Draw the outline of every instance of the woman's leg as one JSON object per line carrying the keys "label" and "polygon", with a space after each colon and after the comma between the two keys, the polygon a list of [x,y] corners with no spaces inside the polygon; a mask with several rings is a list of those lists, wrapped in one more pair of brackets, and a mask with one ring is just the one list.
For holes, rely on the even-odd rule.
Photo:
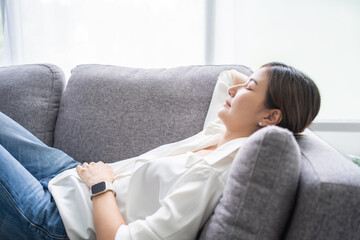
{"label": "woman's leg", "polygon": [[0,112],[0,144],[38,180],[50,178],[59,173],[65,170],[76,167],[79,163],[60,150],[49,147],[43,143],[26,129],[4,114]]}
{"label": "woman's leg", "polygon": [[40,184],[40,182],[31,175],[4,147],[0,145],[0,239],[67,239],[66,232],[55,203],[52,198],[50,192]]}

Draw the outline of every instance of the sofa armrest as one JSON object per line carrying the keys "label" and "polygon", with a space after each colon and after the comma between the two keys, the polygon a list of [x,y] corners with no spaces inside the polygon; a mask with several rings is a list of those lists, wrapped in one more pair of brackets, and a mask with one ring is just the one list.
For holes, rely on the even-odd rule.
{"label": "sofa armrest", "polygon": [[223,195],[213,214],[202,231],[200,239],[244,239],[248,240],[257,239],[275,240],[280,239],[281,235],[285,229],[288,220],[291,214],[291,210],[293,206],[300,170],[300,150],[292,133],[285,129],[274,126],[270,126],[255,132],[238,152],[232,164],[230,172]]}
{"label": "sofa armrest", "polygon": [[42,141],[49,146],[53,146],[54,136],[54,131],[60,103],[60,99],[65,86],[65,78],[62,70],[57,66],[50,64],[33,64],[29,65],[19,65],[0,68],[0,111],[12,118],[27,129]]}

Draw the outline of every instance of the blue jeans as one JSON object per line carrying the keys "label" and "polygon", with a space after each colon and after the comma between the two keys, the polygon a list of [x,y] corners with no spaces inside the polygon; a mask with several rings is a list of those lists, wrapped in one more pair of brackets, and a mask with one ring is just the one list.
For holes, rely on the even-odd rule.
{"label": "blue jeans", "polygon": [[0,112],[0,239],[68,239],[64,226],[55,203],[48,189],[48,183],[50,179],[65,170],[76,167],[79,163],[61,151],[47,146],[19,124]]}

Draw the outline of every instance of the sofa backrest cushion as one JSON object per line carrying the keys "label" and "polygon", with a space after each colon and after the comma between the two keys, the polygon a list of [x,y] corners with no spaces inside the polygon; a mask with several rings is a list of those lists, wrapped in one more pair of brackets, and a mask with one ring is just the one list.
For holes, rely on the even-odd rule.
{"label": "sofa backrest cushion", "polygon": [[300,150],[292,133],[285,129],[274,126],[270,126],[255,132],[239,150],[232,164],[227,182],[223,195],[215,209],[214,213],[208,221],[201,233],[200,239],[213,240],[223,239],[266,240],[279,240],[285,228],[291,212],[295,197],[300,171],[301,161]]}
{"label": "sofa backrest cushion", "polygon": [[74,68],[63,96],[55,133],[55,147],[64,151],[80,162],[89,161],[96,161],[113,162],[139,155],[147,151],[164,144],[177,141],[193,135],[202,130],[207,111],[218,76],[225,69],[235,69],[250,76],[251,72],[248,68],[239,65],[219,66],[191,66],[166,69],[147,69],[100,65],[82,65]]}
{"label": "sofa backrest cushion", "polygon": [[65,86],[65,79],[63,71],[57,66],[50,64],[32,64],[30,65],[19,65],[0,68],[0,111],[4,113],[19,123],[49,146],[53,146],[54,131],[62,93]]}
{"label": "sofa backrest cushion", "polygon": [[302,166],[296,203],[293,216],[289,225],[288,231],[285,239],[294,240],[306,240],[311,239],[324,240],[347,239],[360,239],[360,168],[350,160],[346,158],[327,143],[308,130],[305,134],[297,139],[299,145],[301,149],[302,159]]}

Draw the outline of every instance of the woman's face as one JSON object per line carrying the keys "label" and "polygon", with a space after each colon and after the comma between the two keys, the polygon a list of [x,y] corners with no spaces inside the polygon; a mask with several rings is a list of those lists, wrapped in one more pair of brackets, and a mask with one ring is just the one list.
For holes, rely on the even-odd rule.
{"label": "woman's face", "polygon": [[234,70],[230,71],[235,85],[229,88],[228,91],[229,96],[223,106],[218,113],[219,118],[223,121],[228,131],[240,134],[244,136],[248,136],[258,129],[258,124],[266,114],[266,109],[264,105],[268,83],[268,79],[266,71],[266,68],[261,68],[248,77]]}

